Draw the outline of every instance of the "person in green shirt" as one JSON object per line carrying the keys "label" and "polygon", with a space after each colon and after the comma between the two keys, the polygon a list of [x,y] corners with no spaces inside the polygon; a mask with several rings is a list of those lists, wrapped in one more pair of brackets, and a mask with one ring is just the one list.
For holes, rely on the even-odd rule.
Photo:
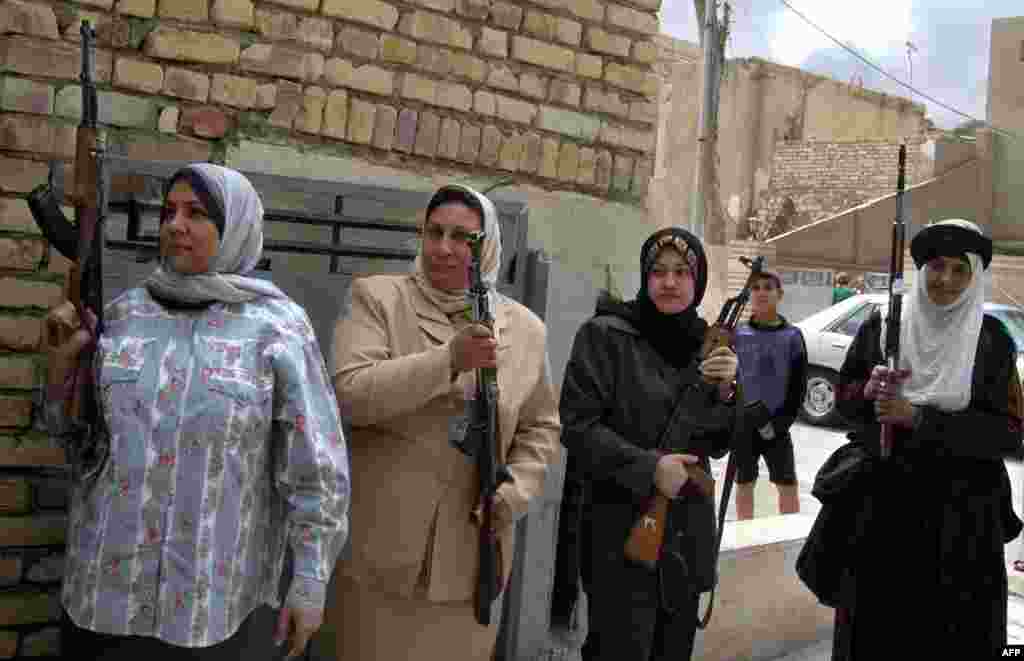
{"label": "person in green shirt", "polygon": [[834,305],[856,294],[856,290],[850,287],[850,279],[848,274],[844,272],[838,272],[835,278],[835,285],[833,289],[833,297],[832,304]]}

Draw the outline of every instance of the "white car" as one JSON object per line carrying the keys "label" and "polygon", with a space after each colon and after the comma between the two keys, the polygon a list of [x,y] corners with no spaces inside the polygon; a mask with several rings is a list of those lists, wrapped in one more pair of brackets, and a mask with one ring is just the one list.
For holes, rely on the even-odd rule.
{"label": "white car", "polygon": [[[842,422],[835,405],[838,376],[848,348],[862,323],[876,310],[882,310],[883,315],[888,305],[888,294],[859,294],[851,297],[819,312],[795,324],[803,333],[808,353],[808,378],[806,396],[800,412],[802,420],[815,425],[834,425]],[[1016,306],[986,303],[984,312],[1001,320],[1018,347],[1017,362],[1018,374],[1024,373],[1024,309]]]}

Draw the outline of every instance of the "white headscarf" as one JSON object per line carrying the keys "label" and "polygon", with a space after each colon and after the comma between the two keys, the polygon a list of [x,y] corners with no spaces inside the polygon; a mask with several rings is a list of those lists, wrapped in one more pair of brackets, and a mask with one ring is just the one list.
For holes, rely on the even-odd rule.
{"label": "white headscarf", "polygon": [[222,166],[206,163],[197,163],[186,167],[201,178],[210,194],[216,198],[224,212],[224,224],[217,255],[209,272],[197,274],[184,274],[174,271],[167,259],[162,258],[160,266],[148,277],[144,284],[155,296],[183,303],[197,303],[213,301],[228,303],[246,302],[265,296],[280,298],[287,297],[277,286],[265,280],[247,276],[256,266],[262,254],[263,244],[263,207],[259,196],[249,180],[239,172]]}
{"label": "white headscarf", "polygon": [[[467,186],[459,184],[448,184],[435,192],[431,199],[444,189],[455,189],[472,196],[479,202],[483,212],[483,229],[485,237],[482,249],[481,262],[482,278],[486,286],[493,292],[496,287],[501,261],[501,247],[500,226],[495,206],[486,196]],[[423,268],[422,254],[423,249],[421,240],[414,266],[415,270],[414,279],[424,295],[450,317],[470,306],[467,296],[467,290],[441,290],[433,286]]]}
{"label": "white headscarf", "polygon": [[[971,281],[956,301],[948,305],[938,305],[932,302],[927,292],[925,265],[918,269],[912,289],[904,301],[900,338],[900,368],[910,368],[912,374],[903,386],[903,396],[914,405],[930,405],[945,411],[959,411],[967,408],[970,401],[973,373],[984,313],[984,266],[981,256],[974,253],[965,253],[971,268]],[[954,218],[934,225],[953,225],[982,234],[981,230],[974,223]]]}

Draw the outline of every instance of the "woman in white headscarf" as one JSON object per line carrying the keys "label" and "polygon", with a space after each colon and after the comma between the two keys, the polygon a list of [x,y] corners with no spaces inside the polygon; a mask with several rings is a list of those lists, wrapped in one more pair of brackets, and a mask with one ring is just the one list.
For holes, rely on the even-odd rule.
{"label": "woman in white headscarf", "polygon": [[192,164],[170,178],[160,220],[160,265],[141,286],[127,291],[106,307],[93,370],[105,433],[91,438],[96,444],[82,453],[83,438],[63,413],[76,355],[93,340],[94,330],[81,330],[51,353],[47,413],[51,433],[67,442],[77,462],[69,523],[67,561],[62,597],[65,620],[63,646],[71,658],[107,661],[142,658],[266,660],[297,657],[322,620],[326,588],[336,558],[347,537],[348,465],[340,415],[321,352],[306,313],[274,285],[251,274],[263,251],[263,207],[251,182],[238,172],[212,164]]}
{"label": "woman in white headscarf", "polygon": [[[863,324],[849,350],[840,377],[839,411],[859,428],[850,437],[872,454],[861,512],[870,512],[850,547],[854,560],[842,589],[841,608],[837,608],[833,660],[917,658],[995,659],[1007,639],[1007,576],[1003,546],[1019,534],[1022,526],[1012,507],[1010,485],[1003,458],[1019,453],[1022,435],[1021,385],[1015,366],[1014,342],[998,320],[983,314],[984,275],[992,256],[992,243],[972,222],[947,220],[924,227],[913,239],[910,250],[918,272],[904,302],[900,338],[901,360],[896,372],[882,365],[886,321],[877,314]],[[894,426],[891,457],[879,460],[880,423]]]}
{"label": "woman in white headscarf", "polygon": [[[453,184],[439,189],[428,202],[414,274],[364,277],[353,281],[349,313],[336,326],[333,351],[334,382],[339,402],[352,425],[351,448],[353,471],[359,475],[354,485],[352,507],[354,529],[351,558],[339,563],[323,634],[317,640],[333,658],[372,661],[414,658],[472,661],[491,660],[500,618],[500,601],[494,606],[490,627],[477,624],[473,603],[478,571],[478,479],[474,458],[463,451],[467,392],[471,393],[477,368],[497,367],[498,391],[499,462],[506,465],[513,479],[499,487],[495,508],[495,528],[501,553],[503,583],[508,581],[513,551],[513,525],[543,488],[547,468],[556,457],[560,424],[547,362],[545,325],[530,310],[496,291],[501,255],[498,216],[491,200],[470,188]],[[481,271],[493,302],[494,332],[472,322],[468,295],[472,233],[484,231]]]}

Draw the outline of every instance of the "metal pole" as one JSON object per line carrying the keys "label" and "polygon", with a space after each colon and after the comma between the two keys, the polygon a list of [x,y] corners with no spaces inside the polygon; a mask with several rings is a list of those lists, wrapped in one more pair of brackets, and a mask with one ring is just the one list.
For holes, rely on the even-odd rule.
{"label": "metal pole", "polygon": [[717,16],[718,0],[708,0],[705,11],[705,22],[703,28],[703,64],[704,78],[703,93],[698,125],[699,129],[696,166],[689,225],[694,234],[703,240],[705,236],[705,216],[706,168],[705,161],[714,115],[714,104],[717,97],[715,86],[718,82],[715,72],[715,66],[717,47]]}

